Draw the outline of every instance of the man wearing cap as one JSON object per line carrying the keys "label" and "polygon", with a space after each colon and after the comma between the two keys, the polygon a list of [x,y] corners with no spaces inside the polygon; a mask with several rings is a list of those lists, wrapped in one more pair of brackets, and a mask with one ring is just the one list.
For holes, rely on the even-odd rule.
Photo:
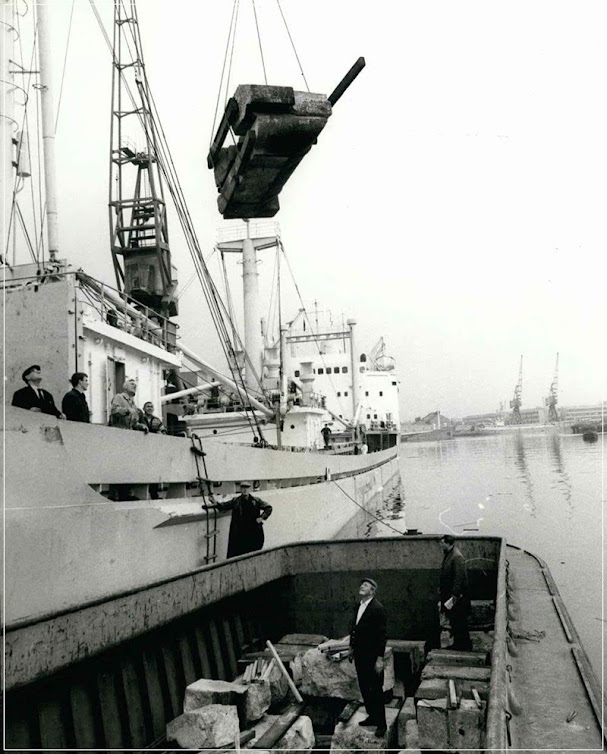
{"label": "man wearing cap", "polygon": [[231,500],[223,503],[215,503],[220,510],[231,510],[232,514],[229,533],[227,556],[229,558],[262,549],[264,541],[263,521],[267,520],[272,512],[272,506],[258,498],[254,497],[250,494],[250,483],[243,481],[240,485],[240,494]]}
{"label": "man wearing cap", "polygon": [[453,643],[449,648],[454,650],[469,651],[473,648],[468,629],[468,615],[470,608],[469,586],[465,560],[461,552],[455,545],[455,538],[448,534],[441,537],[440,544],[443,554],[439,586],[440,604],[440,609],[448,619],[453,637]]}
{"label": "man wearing cap", "polygon": [[61,419],[66,417],[56,408],[54,399],[50,392],[39,387],[42,380],[42,374],[40,365],[33,365],[25,369],[22,375],[22,379],[26,383],[26,387],[20,389],[15,392],[12,399],[12,405],[18,407],[35,412],[39,412],[54,416]]}
{"label": "man wearing cap", "polygon": [[384,657],[386,642],[386,612],[384,607],[375,596],[377,589],[376,580],[365,576],[361,581],[359,589],[359,603],[354,614],[350,634],[350,645],[357,673],[358,682],[368,717],[358,724],[365,726],[377,726],[376,737],[383,737],[386,732],[386,720],[383,699]]}
{"label": "man wearing cap", "polygon": [[133,378],[125,377],[122,392],[116,394],[112,400],[110,411],[110,426],[126,429],[132,429],[142,431],[147,434],[148,430],[147,426],[141,421],[141,413],[135,404],[134,399],[137,388],[137,381]]}

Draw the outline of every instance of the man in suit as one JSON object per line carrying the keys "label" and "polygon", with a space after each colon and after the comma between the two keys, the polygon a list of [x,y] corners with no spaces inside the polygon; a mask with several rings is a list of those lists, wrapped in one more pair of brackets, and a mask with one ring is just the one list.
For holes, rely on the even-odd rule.
{"label": "man in suit", "polygon": [[468,579],[465,560],[461,552],[455,545],[455,538],[448,534],[441,537],[440,544],[443,554],[443,560],[441,569],[439,590],[440,598],[440,609],[448,619],[453,639],[450,649],[464,651],[472,651],[472,644],[468,629],[468,615],[470,608],[470,601]]}
{"label": "man in suit", "polygon": [[350,634],[350,650],[353,657],[357,673],[358,682],[368,717],[358,724],[365,726],[377,726],[375,735],[380,738],[386,734],[386,720],[383,699],[384,657],[386,642],[386,610],[375,596],[378,584],[371,577],[364,577],[359,586],[359,603],[354,614]]}
{"label": "man in suit", "polygon": [[54,399],[50,392],[39,387],[42,380],[42,374],[40,365],[32,365],[22,372],[22,379],[26,383],[26,387],[20,389],[15,392],[12,399],[12,405],[18,407],[35,412],[39,412],[51,415],[64,420],[65,416],[56,408]]}

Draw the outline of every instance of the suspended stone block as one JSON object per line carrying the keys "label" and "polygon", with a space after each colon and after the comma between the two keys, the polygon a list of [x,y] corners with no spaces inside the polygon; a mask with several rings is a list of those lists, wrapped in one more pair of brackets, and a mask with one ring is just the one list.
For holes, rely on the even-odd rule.
{"label": "suspended stone block", "polygon": [[166,736],[169,741],[176,741],[181,748],[191,749],[214,748],[220,748],[233,744],[239,735],[239,725],[238,714],[235,706],[213,704],[186,712],[167,724]]}
{"label": "suspended stone block", "polygon": [[[331,114],[331,104],[325,95],[295,91],[290,87],[243,85],[237,88],[235,94],[229,101],[208,156],[208,166],[214,170],[214,178],[219,192],[218,209],[225,219],[272,217],[279,211],[278,195],[297,166],[316,141]],[[238,144],[222,147],[230,128],[239,136]]]}
{"label": "suspended stone block", "polygon": [[[332,661],[318,649],[312,648],[302,656],[302,673],[301,692],[306,695],[322,697],[334,697],[349,700],[362,700],[357,680],[355,665],[346,659],[336,662]],[[387,646],[384,658],[384,680],[383,687],[384,691],[394,688],[394,676],[393,653],[391,648]]]}

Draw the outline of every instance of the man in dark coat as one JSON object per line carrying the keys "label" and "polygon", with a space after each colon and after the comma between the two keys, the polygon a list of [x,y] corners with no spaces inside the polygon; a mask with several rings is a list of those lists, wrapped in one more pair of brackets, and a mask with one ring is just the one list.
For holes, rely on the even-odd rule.
{"label": "man in dark coat", "polygon": [[263,522],[272,514],[272,506],[258,498],[254,497],[250,494],[250,483],[241,481],[239,495],[231,500],[224,503],[217,503],[217,507],[221,510],[232,510],[232,514],[230,526],[227,556],[229,558],[262,549],[264,542]]}
{"label": "man in dark coat", "polygon": [[147,426],[149,432],[153,434],[159,433],[164,434],[167,432],[162,420],[154,415],[154,406],[152,402],[148,401],[143,406],[143,413],[140,418],[140,421]]}
{"label": "man in dark coat", "polygon": [[454,643],[449,648],[454,650],[469,651],[473,648],[468,630],[468,615],[470,608],[470,601],[467,571],[464,557],[461,552],[455,545],[455,538],[451,535],[444,535],[439,542],[444,555],[441,569],[439,590],[440,598],[440,609],[447,617],[450,625]]}
{"label": "man in dark coat", "polygon": [[85,395],[89,383],[87,373],[75,372],[70,379],[73,388],[63,397],[62,404],[62,410],[68,420],[86,423],[90,423],[90,413],[87,401]]}
{"label": "man in dark coat", "polygon": [[42,380],[42,374],[40,365],[32,365],[22,372],[22,379],[26,383],[26,387],[20,389],[15,392],[12,399],[12,405],[18,407],[35,412],[39,412],[51,415],[61,419],[66,417],[56,408],[53,396],[47,391],[39,387]]}
{"label": "man in dark coat", "polygon": [[358,724],[365,726],[377,726],[376,737],[383,737],[386,732],[386,719],[383,699],[384,657],[386,642],[386,610],[375,596],[377,584],[371,577],[366,577],[360,582],[359,593],[360,601],[355,610],[350,631],[350,645],[357,673],[358,682],[368,717]]}

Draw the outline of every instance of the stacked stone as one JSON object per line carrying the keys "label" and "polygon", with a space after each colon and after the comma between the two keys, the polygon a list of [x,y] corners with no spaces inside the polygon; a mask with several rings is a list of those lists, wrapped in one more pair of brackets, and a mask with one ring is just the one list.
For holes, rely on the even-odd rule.
{"label": "stacked stone", "polygon": [[412,750],[427,749],[482,749],[485,725],[486,706],[489,693],[490,669],[487,665],[488,657],[487,652],[463,652],[444,650],[435,650],[429,653],[427,663],[422,672],[421,681],[414,698],[408,698],[400,711],[397,722],[398,745]]}

